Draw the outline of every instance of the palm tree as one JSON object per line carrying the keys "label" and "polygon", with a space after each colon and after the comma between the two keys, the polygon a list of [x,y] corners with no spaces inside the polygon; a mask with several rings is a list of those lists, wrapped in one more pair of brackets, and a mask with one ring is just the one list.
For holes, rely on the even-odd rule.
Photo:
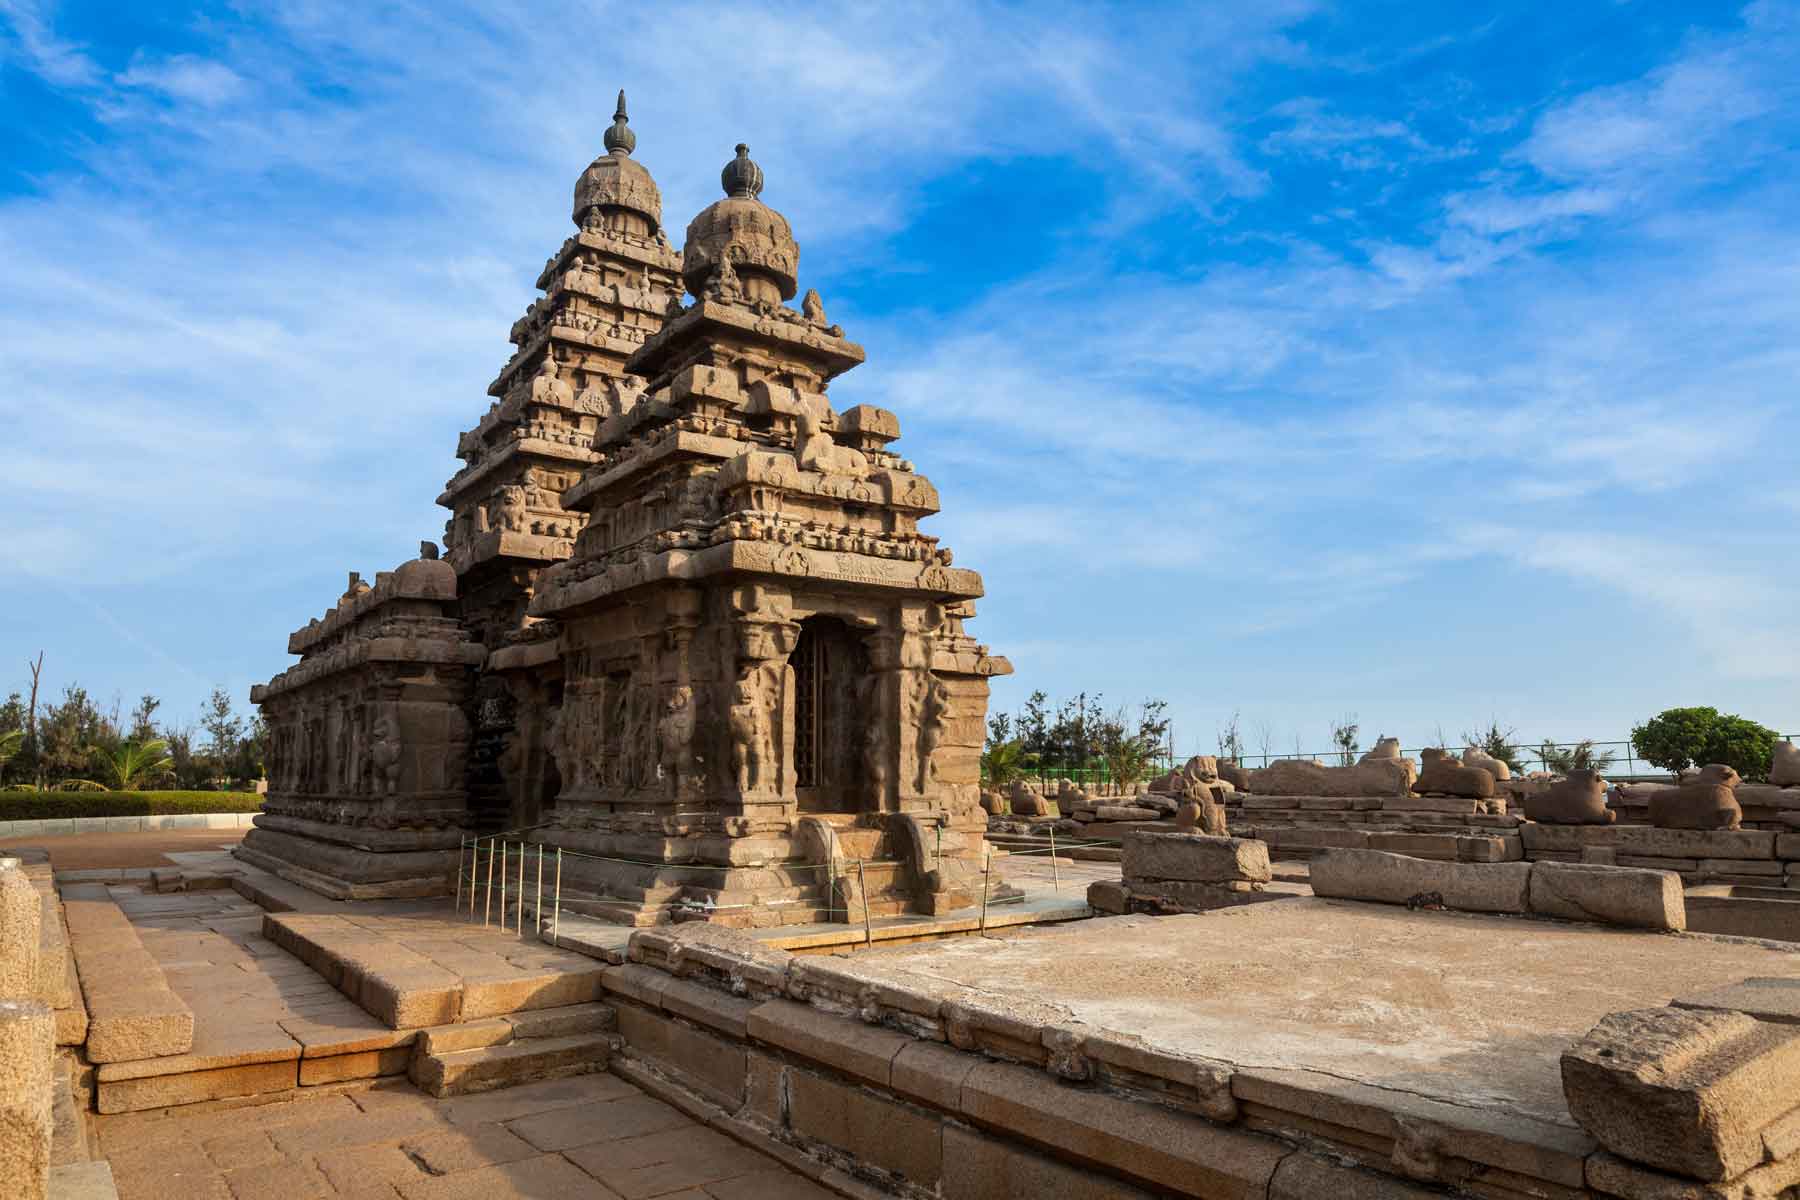
{"label": "palm tree", "polygon": [[1614,751],[1597,751],[1592,739],[1585,739],[1571,747],[1560,747],[1549,741],[1542,742],[1539,749],[1546,769],[1552,773],[1565,775],[1574,770],[1587,769],[1602,773],[1611,766],[1615,757]]}
{"label": "palm tree", "polygon": [[[165,740],[158,738],[140,744],[129,740],[122,743],[116,751],[102,754],[100,761],[103,781],[95,785],[104,789],[128,791],[137,789],[149,779],[170,769],[174,764]],[[65,780],[64,787],[71,783],[81,784],[94,782],[85,780]]]}
{"label": "palm tree", "polygon": [[4,733],[0,733],[0,767],[15,757],[22,747],[24,736],[24,730],[14,730]]}
{"label": "palm tree", "polygon": [[1004,788],[1022,776],[1028,764],[1029,756],[1025,753],[1022,741],[1014,740],[990,743],[981,756],[981,775],[987,786],[994,789]]}

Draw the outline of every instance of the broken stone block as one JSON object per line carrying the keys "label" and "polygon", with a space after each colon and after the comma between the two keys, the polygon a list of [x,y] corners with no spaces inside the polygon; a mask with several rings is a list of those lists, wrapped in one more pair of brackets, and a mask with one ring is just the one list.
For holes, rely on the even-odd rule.
{"label": "broken stone block", "polygon": [[1573,1119],[1612,1153],[1631,1161],[1703,1181],[1729,1180],[1764,1160],[1764,1130],[1800,1104],[1800,1028],[1760,1021],[1739,1012],[1669,1008],[1631,1010],[1608,1015],[1560,1059],[1565,1099]]}
{"label": "broken stone block", "polygon": [[1316,896],[1485,912],[1522,913],[1528,911],[1528,887],[1533,864],[1520,862],[1482,864],[1434,861],[1373,850],[1328,847],[1313,857],[1310,869],[1310,882]]}
{"label": "broken stone block", "polygon": [[1543,861],[1533,864],[1528,899],[1532,913],[1568,919],[1668,931],[1680,931],[1686,928],[1684,895],[1680,877],[1670,872],[1625,867]]}
{"label": "broken stone block", "polygon": [[1266,843],[1249,839],[1209,836],[1189,833],[1131,832],[1123,839],[1122,874],[1126,880],[1149,879],[1218,882],[1240,881],[1267,882],[1272,876]]}

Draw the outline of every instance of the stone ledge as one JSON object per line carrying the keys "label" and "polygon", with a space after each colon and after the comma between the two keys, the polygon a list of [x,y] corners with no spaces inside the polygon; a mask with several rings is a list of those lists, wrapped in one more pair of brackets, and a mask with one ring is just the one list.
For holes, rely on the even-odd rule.
{"label": "stone ledge", "polygon": [[87,1055],[94,1063],[109,1063],[184,1054],[191,1048],[194,1035],[194,1013],[168,985],[159,963],[144,949],[136,933],[102,884],[71,884],[63,890],[64,914],[88,1012]]}

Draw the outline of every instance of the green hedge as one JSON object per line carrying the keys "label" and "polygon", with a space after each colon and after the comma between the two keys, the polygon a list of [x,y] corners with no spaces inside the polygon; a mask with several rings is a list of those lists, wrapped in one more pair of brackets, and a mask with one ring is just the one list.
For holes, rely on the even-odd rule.
{"label": "green hedge", "polygon": [[259,811],[263,797],[252,793],[190,791],[59,791],[43,792],[9,790],[0,792],[0,821],[203,813],[234,813]]}

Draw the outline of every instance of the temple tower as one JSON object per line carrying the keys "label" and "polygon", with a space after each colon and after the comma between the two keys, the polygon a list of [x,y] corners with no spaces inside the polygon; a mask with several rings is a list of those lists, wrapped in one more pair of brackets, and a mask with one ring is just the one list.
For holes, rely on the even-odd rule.
{"label": "temple tower", "polygon": [[554,638],[554,629],[535,628],[525,613],[543,568],[569,557],[586,515],[563,507],[560,497],[597,458],[592,442],[601,422],[635,405],[643,380],[625,371],[625,363],[662,324],[663,315],[681,291],[680,261],[662,229],[660,192],[648,171],[631,156],[636,144],[621,90],[612,126],[604,134],[605,153],[584,170],[574,188],[572,218],[578,229],[547,262],[536,283],[542,292],[510,330],[516,351],[487,390],[496,399],[478,424],[460,437],[456,454],[465,462],[437,500],[453,514],[444,528],[448,559],[458,575],[463,619],[475,640],[491,652],[512,646],[510,670],[485,673],[474,694],[470,716],[475,732],[470,765],[471,803],[476,824],[492,829],[535,823],[555,793],[540,747],[546,711],[558,700],[559,664],[553,653],[528,648]]}
{"label": "temple tower", "polygon": [[588,857],[565,856],[565,890],[585,890],[588,911],[637,924],[694,917],[744,925],[860,918],[861,912],[941,911],[978,900],[986,818],[977,801],[989,677],[1011,669],[963,632],[983,585],[917,524],[938,509],[936,488],[888,447],[900,434],[895,415],[867,404],[835,412],[826,394],[830,380],[865,359],[810,290],[795,312],[799,250],[786,219],[760,201],[764,175],[741,144],[720,177],[726,194],[689,223],[680,268],[692,305],[676,305],[625,365],[647,383],[635,402],[600,422],[589,468],[561,497],[580,525],[573,556],[540,575],[529,615],[556,624],[562,683],[549,734],[558,787],[552,825],[537,837]]}

